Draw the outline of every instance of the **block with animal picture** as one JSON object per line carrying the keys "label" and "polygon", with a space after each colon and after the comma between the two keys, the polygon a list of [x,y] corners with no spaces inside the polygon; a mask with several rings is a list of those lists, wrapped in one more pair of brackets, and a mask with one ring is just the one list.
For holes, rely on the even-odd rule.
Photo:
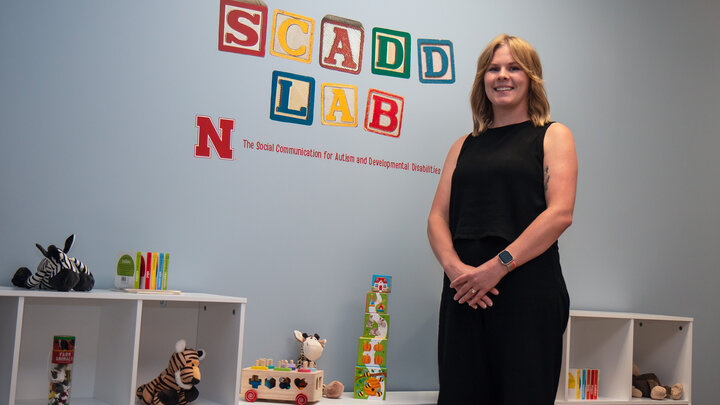
{"label": "block with animal picture", "polygon": [[356,366],[354,379],[353,398],[357,399],[376,400],[385,400],[387,380],[387,369],[382,367],[366,367]]}
{"label": "block with animal picture", "polygon": [[376,367],[386,367],[386,359],[387,339],[376,339],[364,337],[359,338],[357,362],[357,366]]}
{"label": "block with animal picture", "polygon": [[363,337],[383,339],[388,339],[389,323],[389,315],[374,313],[365,313],[364,322]]}

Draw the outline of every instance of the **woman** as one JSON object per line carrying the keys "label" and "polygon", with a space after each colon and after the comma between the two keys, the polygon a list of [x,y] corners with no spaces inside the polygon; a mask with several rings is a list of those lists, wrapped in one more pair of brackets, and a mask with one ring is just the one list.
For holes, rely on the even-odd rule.
{"label": "woman", "polygon": [[536,51],[525,40],[504,34],[494,38],[479,57],[471,98],[474,126],[473,132],[456,140],[448,153],[428,219],[428,235],[431,247],[445,274],[441,303],[438,348],[440,390],[438,404],[515,404],[550,405],[554,403],[561,369],[562,339],[569,313],[569,299],[560,267],[557,240],[572,221],[577,177],[577,161],[572,133],[563,124],[549,122],[549,107],[542,79],[542,68]]}

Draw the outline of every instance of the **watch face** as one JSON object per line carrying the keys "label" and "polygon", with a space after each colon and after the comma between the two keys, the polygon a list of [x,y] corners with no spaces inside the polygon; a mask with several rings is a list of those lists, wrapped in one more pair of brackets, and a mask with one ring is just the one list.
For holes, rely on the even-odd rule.
{"label": "watch face", "polygon": [[502,251],[498,256],[502,263],[506,265],[507,265],[513,261],[513,256],[507,251]]}

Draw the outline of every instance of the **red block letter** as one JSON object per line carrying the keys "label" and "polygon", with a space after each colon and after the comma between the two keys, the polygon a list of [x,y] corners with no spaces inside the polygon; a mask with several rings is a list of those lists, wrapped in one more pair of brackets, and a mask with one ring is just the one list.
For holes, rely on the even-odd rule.
{"label": "red block letter", "polygon": [[210,117],[204,116],[196,116],[196,125],[198,128],[198,142],[195,148],[195,156],[210,158],[210,149],[208,143],[208,139],[211,141],[220,159],[233,159],[233,150],[231,146],[231,136],[234,125],[234,121],[230,119],[219,118],[219,124],[222,135],[219,135]]}

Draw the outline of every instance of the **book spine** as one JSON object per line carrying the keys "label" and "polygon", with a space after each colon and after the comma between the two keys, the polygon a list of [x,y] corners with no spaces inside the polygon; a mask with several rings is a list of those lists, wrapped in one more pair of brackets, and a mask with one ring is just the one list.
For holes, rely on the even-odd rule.
{"label": "book spine", "polygon": [[150,289],[151,285],[151,274],[152,252],[146,252],[145,271],[145,280],[144,289]]}
{"label": "book spine", "polygon": [[136,254],[135,270],[134,275],[134,284],[133,288],[137,289],[140,288],[140,284],[142,267],[142,253],[138,251]]}
{"label": "book spine", "polygon": [[162,288],[163,290],[167,290],[168,269],[169,269],[169,253],[165,253],[163,274],[162,283]]}
{"label": "book spine", "polygon": [[157,275],[156,286],[155,290],[161,290],[162,288],[162,283],[164,258],[164,254],[162,253],[158,253]]}
{"label": "book spine", "polygon": [[151,273],[151,280],[149,289],[156,289],[157,271],[157,252],[152,252]]}

